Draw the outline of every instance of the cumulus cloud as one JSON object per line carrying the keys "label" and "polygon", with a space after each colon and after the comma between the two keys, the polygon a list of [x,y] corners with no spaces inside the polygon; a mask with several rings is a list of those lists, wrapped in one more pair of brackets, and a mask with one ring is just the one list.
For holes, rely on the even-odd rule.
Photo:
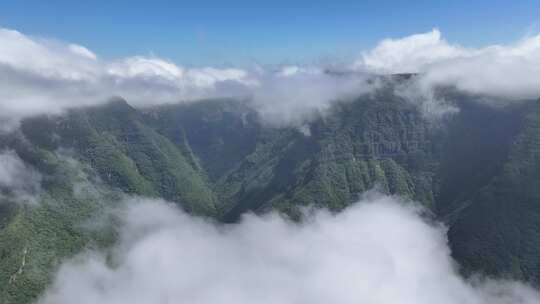
{"label": "cumulus cloud", "polygon": [[387,39],[380,42],[373,50],[363,53],[355,64],[355,68],[380,73],[420,73],[418,79],[423,90],[439,86],[450,86],[469,93],[482,95],[498,99],[504,99],[513,100],[540,97],[540,35],[528,36],[515,43],[504,45],[490,45],[478,48],[466,48],[456,44],[452,44],[443,39],[439,30],[435,29],[430,32],[413,35],[398,39]]}
{"label": "cumulus cloud", "polygon": [[196,68],[190,69],[180,67],[164,59],[138,56],[111,61],[105,61],[83,46],[29,37],[17,31],[0,28],[0,122],[5,126],[26,117],[38,114],[56,114],[68,108],[98,104],[118,95],[127,98],[132,105],[139,106],[176,102],[186,99],[227,96],[228,91],[222,89],[229,82],[244,86],[254,85],[253,81],[248,79],[245,71],[237,69]]}
{"label": "cumulus cloud", "polygon": [[141,199],[131,199],[123,216],[119,243],[113,250],[112,256],[88,252],[62,265],[52,284],[37,302],[42,304],[85,303],[334,303],[376,303],[383,304],[406,303],[452,303],[491,304],[540,303],[540,294],[523,283],[482,279],[467,282],[457,274],[455,265],[449,254],[444,227],[426,220],[421,216],[422,210],[418,205],[401,201],[396,198],[371,193],[359,203],[336,215],[323,211],[316,212],[302,223],[293,223],[275,214],[262,216],[246,215],[239,224],[221,226],[187,215],[165,203]]}
{"label": "cumulus cloud", "polygon": [[374,49],[362,53],[361,58],[354,64],[358,68],[366,68],[375,72],[390,73],[416,73],[420,72],[429,65],[437,62],[467,55],[469,51],[459,46],[454,46],[442,39],[440,31],[434,28],[431,32],[416,34],[399,39],[383,39]]}
{"label": "cumulus cloud", "polygon": [[11,151],[4,151],[0,153],[0,202],[6,200],[18,203],[29,203],[33,204],[37,203],[37,196],[41,191],[41,176],[39,173],[28,166],[19,158],[15,152]]}
{"label": "cumulus cloud", "polygon": [[[97,55],[83,46],[55,41],[30,37],[16,31],[0,28],[0,126],[7,127],[15,125],[20,119],[37,114],[57,114],[68,108],[100,104],[115,96],[123,96],[132,106],[141,107],[208,98],[234,97],[255,99],[256,110],[260,110],[265,121],[278,124],[287,119],[294,119],[307,113],[326,107],[331,100],[338,99],[355,91],[362,92],[364,84],[356,78],[350,79],[334,79],[320,69],[308,69],[292,66],[276,71],[268,69],[255,68],[251,70],[232,68],[216,68],[212,67],[186,68],[167,60],[155,57],[136,56],[109,61],[100,59]],[[278,110],[286,116],[275,115]],[[291,111],[296,111],[293,117]]]}
{"label": "cumulus cloud", "polygon": [[104,60],[90,50],[80,45],[30,37],[16,31],[0,28],[0,127],[13,126],[23,118],[38,114],[59,113],[68,108],[99,104],[114,96],[122,96],[133,106],[142,107],[200,99],[230,97],[250,100],[265,122],[275,125],[295,124],[300,126],[315,113],[324,112],[335,100],[346,100],[376,90],[378,86],[367,80],[369,74],[419,73],[415,80],[400,88],[397,93],[420,104],[427,113],[439,115],[457,110],[440,98],[435,98],[434,88],[451,87],[470,93],[489,97],[493,100],[514,100],[540,97],[540,35],[526,37],[515,43],[504,45],[493,45],[477,48],[469,48],[447,42],[438,29],[402,38],[382,40],[375,48],[364,52],[352,66],[353,73],[329,73],[321,66],[285,66],[278,69],[257,67],[250,69],[204,67],[198,68],[187,68],[158,57],[135,56],[113,60]]}

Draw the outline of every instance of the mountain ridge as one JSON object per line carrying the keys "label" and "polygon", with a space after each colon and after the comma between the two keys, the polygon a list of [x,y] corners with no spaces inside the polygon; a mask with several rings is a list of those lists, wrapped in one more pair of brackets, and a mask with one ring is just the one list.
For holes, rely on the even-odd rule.
{"label": "mountain ridge", "polygon": [[[227,99],[208,100],[185,104],[163,106],[140,110],[132,107],[124,100],[116,99],[102,106],[71,110],[62,115],[36,117],[24,120],[19,131],[0,137],[0,147],[16,152],[19,157],[43,176],[42,186],[46,203],[34,207],[16,206],[0,215],[4,223],[0,231],[0,269],[6,269],[0,275],[2,303],[27,303],[36,297],[48,281],[59,260],[71,256],[87,246],[105,246],[114,240],[114,232],[89,233],[76,227],[76,222],[95,216],[120,193],[162,198],[176,203],[189,212],[225,222],[235,222],[245,212],[263,213],[275,209],[297,219],[305,206],[313,205],[337,212],[353,203],[367,190],[377,187],[383,192],[402,196],[420,202],[449,227],[449,240],[453,256],[463,267],[463,273],[481,272],[491,275],[516,277],[536,284],[540,283],[540,248],[534,241],[540,230],[535,222],[536,210],[540,196],[536,190],[540,180],[539,143],[540,101],[530,101],[499,107],[490,106],[466,96],[456,99],[460,111],[435,122],[426,118],[417,105],[385,90],[374,95],[359,97],[353,101],[334,103],[330,111],[308,122],[309,134],[295,127],[271,127],[264,124],[254,109],[244,102]],[[99,189],[100,196],[78,196],[75,180],[80,180]],[[20,264],[21,252],[25,252],[28,268],[13,282],[10,278]],[[28,227],[48,228],[52,234],[37,234],[28,241],[24,241],[31,233]],[[514,212],[509,212],[505,198],[517,196]],[[59,240],[56,248],[43,245],[45,237]]]}

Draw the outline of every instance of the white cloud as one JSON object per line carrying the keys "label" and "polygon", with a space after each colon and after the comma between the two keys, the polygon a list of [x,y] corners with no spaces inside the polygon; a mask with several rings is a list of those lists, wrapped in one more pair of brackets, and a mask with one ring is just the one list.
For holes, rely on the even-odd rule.
{"label": "white cloud", "polygon": [[97,55],[96,55],[92,52],[86,48],[82,46],[74,44],[70,44],[68,47],[71,52],[80,56],[85,57],[92,60],[96,60],[97,59]]}
{"label": "white cloud", "polygon": [[459,45],[449,43],[441,37],[441,33],[435,29],[430,32],[408,36],[400,39],[387,39],[380,42],[373,50],[363,53],[361,57],[355,64],[355,69],[387,73],[422,73],[419,79],[423,87],[448,86],[453,86],[462,91],[498,98],[513,100],[525,98],[540,98],[540,35],[526,37],[516,43],[504,45],[491,45],[479,48],[465,48]]}
{"label": "white cloud", "polygon": [[123,96],[132,106],[141,107],[207,98],[226,97],[255,98],[256,110],[260,110],[264,120],[272,124],[288,123],[315,111],[326,108],[331,101],[359,92],[366,91],[364,83],[356,78],[341,77],[337,79],[324,73],[318,68],[285,67],[282,71],[250,70],[231,68],[218,69],[213,67],[187,68],[157,57],[136,56],[110,61],[103,60],[83,46],[29,37],[16,31],[0,28],[0,127],[13,127],[23,118],[38,114],[57,114],[68,108],[100,104],[115,96]]}
{"label": "white cloud", "polygon": [[134,56],[110,61],[104,60],[83,46],[29,37],[16,31],[0,28],[0,127],[13,126],[23,118],[38,114],[52,114],[59,113],[68,108],[103,103],[113,96],[123,96],[132,106],[141,107],[207,98],[226,97],[252,98],[254,107],[267,123],[280,126],[288,124],[301,125],[315,114],[328,109],[333,101],[353,98],[376,89],[378,85],[367,85],[365,73],[421,73],[412,86],[400,89],[399,93],[408,98],[414,97],[424,110],[439,115],[456,109],[433,97],[433,88],[441,86],[452,86],[463,91],[506,101],[540,97],[540,35],[526,37],[517,43],[505,45],[493,45],[480,48],[468,48],[447,42],[437,29],[399,39],[384,39],[374,49],[362,53],[361,58],[352,65],[360,73],[328,74],[322,67],[310,66],[285,66],[278,70],[259,68],[249,69],[203,67],[199,68],[187,68],[157,57]]}
{"label": "white cloud", "polygon": [[14,151],[4,151],[0,153],[0,201],[7,200],[19,203],[29,203],[33,204],[37,203],[37,196],[41,191],[41,175],[36,171],[31,168],[22,161]]}
{"label": "white cloud", "polygon": [[423,220],[418,206],[390,197],[372,194],[337,216],[320,210],[302,224],[290,222],[275,214],[260,217],[252,215],[245,216],[241,223],[227,226],[218,226],[198,218],[191,217],[164,203],[142,199],[133,199],[127,202],[127,210],[122,217],[123,225],[120,235],[120,241],[109,258],[99,253],[86,253],[62,265],[52,285],[39,300],[39,304],[88,303],[239,303],[372,303],[385,304],[404,303],[449,304],[454,303],[489,304],[540,303],[540,293],[521,283],[483,279],[468,283],[458,275],[448,249],[443,227]]}
{"label": "white cloud", "polygon": [[441,34],[438,29],[434,29],[430,32],[416,34],[399,39],[384,39],[373,49],[367,52],[362,53],[361,57],[355,64],[355,68],[366,68],[374,72],[391,73],[416,73],[420,72],[432,63],[468,55],[468,51],[466,49],[448,44],[445,40],[441,38]]}
{"label": "white cloud", "polygon": [[190,69],[181,67],[160,58],[136,56],[112,61],[104,61],[83,46],[29,37],[16,31],[0,28],[0,122],[4,127],[15,124],[22,118],[38,114],[56,114],[68,108],[98,104],[106,101],[113,96],[123,96],[134,106],[144,106],[210,97],[223,97],[229,95],[222,85],[230,82],[245,86],[253,85],[253,81],[248,79],[247,72],[239,69],[220,69],[210,68]]}
{"label": "white cloud", "polygon": [[337,75],[328,73],[319,68],[311,67],[286,66],[280,70],[268,72],[263,70],[258,75],[259,85],[250,90],[253,97],[253,101],[256,109],[266,122],[272,125],[282,126],[292,124],[296,126],[300,126],[317,114],[328,110],[333,102],[340,101],[346,101],[370,92],[377,87],[376,83],[368,83],[368,77],[364,74],[355,74]]}
{"label": "white cloud", "polygon": [[0,28],[0,64],[11,68],[18,71],[23,71],[34,75],[52,79],[81,80],[92,78],[97,71],[95,64],[95,55],[83,47],[74,44],[66,45],[62,43],[46,40],[32,39],[16,31]]}
{"label": "white cloud", "polygon": [[422,81],[430,85],[450,85],[467,92],[499,98],[505,98],[513,100],[524,98],[540,98],[540,35],[526,38],[515,44],[503,46],[494,45],[473,51],[467,56],[459,57],[449,60],[434,63],[426,68]]}

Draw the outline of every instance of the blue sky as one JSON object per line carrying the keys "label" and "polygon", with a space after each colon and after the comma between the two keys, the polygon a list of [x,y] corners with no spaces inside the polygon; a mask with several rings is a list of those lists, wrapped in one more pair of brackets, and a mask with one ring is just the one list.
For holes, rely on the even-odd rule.
{"label": "blue sky", "polygon": [[494,0],[464,1],[460,0],[452,1],[280,1],[247,1],[243,0],[225,1],[123,1],[70,1],[52,0],[46,1],[0,0],[0,26],[17,30],[29,35],[58,39],[83,45],[104,58],[113,58],[139,54],[160,56],[188,66],[214,65],[221,66],[234,66],[257,63],[266,64],[299,63],[346,59],[356,56],[361,50],[373,47],[381,38],[398,37],[439,28],[447,40],[467,46],[477,46],[514,41],[529,33],[537,33],[540,19],[540,1],[500,1]]}

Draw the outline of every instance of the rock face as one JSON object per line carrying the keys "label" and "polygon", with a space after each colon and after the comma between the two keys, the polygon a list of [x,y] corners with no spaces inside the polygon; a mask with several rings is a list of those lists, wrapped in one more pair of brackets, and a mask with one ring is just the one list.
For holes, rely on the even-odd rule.
{"label": "rock face", "polygon": [[42,175],[42,194],[38,206],[0,203],[0,303],[29,303],[37,296],[62,258],[71,256],[85,247],[103,247],[115,240],[114,230],[107,228],[90,230],[81,228],[80,223],[107,215],[104,206],[114,203],[120,192],[163,198],[178,204],[190,212],[228,222],[235,221],[245,211],[264,212],[274,208],[297,218],[301,206],[316,205],[338,211],[355,202],[362,193],[374,187],[421,202],[449,227],[449,240],[454,256],[463,267],[463,272],[477,271],[504,276],[510,275],[539,284],[540,277],[540,102],[531,101],[498,108],[482,104],[467,96],[456,98],[460,112],[435,121],[423,115],[414,105],[385,91],[350,102],[336,103],[327,113],[299,128],[275,128],[264,125],[248,104],[232,100],[212,100],[140,110],[133,109],[124,100],[116,100],[102,107],[74,110],[58,117],[37,117],[24,121],[19,132],[0,137],[0,148],[15,151],[24,162]]}

